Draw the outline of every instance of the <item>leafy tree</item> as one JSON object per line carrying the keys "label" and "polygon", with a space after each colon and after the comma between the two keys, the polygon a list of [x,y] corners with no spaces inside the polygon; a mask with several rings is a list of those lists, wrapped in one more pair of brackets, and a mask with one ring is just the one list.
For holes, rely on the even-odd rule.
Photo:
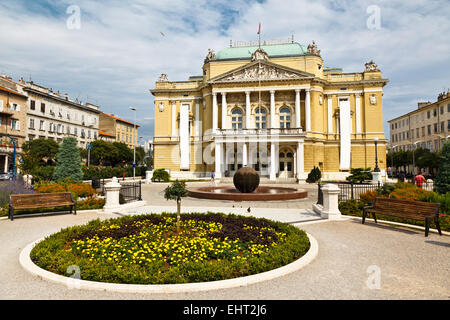
{"label": "leafy tree", "polygon": [[78,149],[77,144],[77,140],[72,137],[68,137],[63,139],[63,140],[56,157],[57,164],[55,170],[53,174],[53,180],[56,181],[65,180],[66,178],[70,178],[75,181],[81,181],[83,177],[81,159]]}
{"label": "leafy tree", "polygon": [[97,140],[92,143],[93,147],[91,153],[91,163],[94,164],[106,165],[107,164],[113,163],[117,160],[119,156],[119,152],[118,148],[111,143],[101,140]]}
{"label": "leafy tree", "polygon": [[450,141],[446,141],[443,146],[440,156],[439,162],[438,173],[435,182],[435,191],[441,194],[445,194],[450,191]]}
{"label": "leafy tree", "polygon": [[182,197],[186,197],[188,195],[188,191],[185,187],[185,182],[175,181],[172,185],[167,187],[164,191],[164,197],[168,200],[176,200],[177,202],[177,233],[181,232],[180,231],[180,227],[181,201]]}
{"label": "leafy tree", "polygon": [[118,152],[118,154],[112,165],[115,166],[118,164],[123,164],[132,163],[133,159],[133,150],[130,149],[125,143],[121,142],[112,142],[113,146],[115,147]]}
{"label": "leafy tree", "polygon": [[143,147],[139,146],[137,147],[136,148],[136,163],[142,163],[146,155],[145,149]]}
{"label": "leafy tree", "polygon": [[33,158],[33,160],[42,161],[53,162],[59,149],[58,143],[52,139],[39,138],[31,141],[26,141],[22,146],[23,153]]}
{"label": "leafy tree", "polygon": [[371,168],[352,168],[350,171],[351,175],[347,177],[346,176],[346,180],[354,183],[361,183],[366,180],[371,180],[372,178]]}

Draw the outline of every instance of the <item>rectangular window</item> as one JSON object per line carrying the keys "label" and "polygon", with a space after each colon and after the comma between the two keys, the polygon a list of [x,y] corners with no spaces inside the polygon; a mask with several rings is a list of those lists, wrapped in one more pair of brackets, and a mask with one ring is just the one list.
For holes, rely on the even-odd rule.
{"label": "rectangular window", "polygon": [[417,128],[416,131],[416,137],[419,138],[420,136],[419,128]]}
{"label": "rectangular window", "polygon": [[430,119],[431,115],[431,112],[429,111],[427,111],[427,119]]}
{"label": "rectangular window", "polygon": [[433,109],[433,116],[436,117],[437,115],[437,108]]}
{"label": "rectangular window", "polygon": [[43,120],[40,120],[40,125],[39,130],[44,131],[44,127],[45,123]]}
{"label": "rectangular window", "polygon": [[443,114],[444,112],[444,105],[440,106],[440,114]]}
{"label": "rectangular window", "polygon": [[35,110],[35,102],[36,101],[32,100],[30,102],[30,108],[31,110]]}
{"label": "rectangular window", "polygon": [[431,125],[428,125],[427,127],[427,131],[428,135],[431,135]]}
{"label": "rectangular window", "polygon": [[45,113],[45,103],[41,103],[41,112],[44,113]]}
{"label": "rectangular window", "polygon": [[447,129],[449,132],[450,130],[450,120],[448,120]]}
{"label": "rectangular window", "polygon": [[30,127],[30,129],[34,129],[34,119],[30,119],[29,129]]}
{"label": "rectangular window", "polygon": [[438,133],[438,125],[436,122],[434,125],[434,133]]}
{"label": "rectangular window", "polygon": [[445,130],[445,123],[443,122],[441,122],[441,129],[440,127],[441,132],[444,132]]}

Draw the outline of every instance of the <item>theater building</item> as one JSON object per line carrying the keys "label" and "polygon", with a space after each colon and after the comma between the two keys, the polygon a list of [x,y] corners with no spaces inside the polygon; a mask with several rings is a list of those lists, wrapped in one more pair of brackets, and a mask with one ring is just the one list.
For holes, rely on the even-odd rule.
{"label": "theater building", "polygon": [[258,43],[235,43],[216,53],[210,49],[204,61],[202,75],[190,77],[187,81],[169,81],[167,74],[161,74],[152,92],[155,102],[154,167],[169,169],[173,178],[192,178],[208,176],[214,171],[217,178],[232,177],[235,171],[243,166],[251,166],[264,177],[274,180],[304,181],[313,167],[320,167],[323,179],[345,179],[351,168],[366,167],[375,168],[375,139],[378,139],[378,165],[384,174],[386,163],[386,140],[383,132],[382,113],[383,88],[388,82],[373,61],[366,63],[362,72],[346,73],[342,69],[326,67],[315,42],[306,47],[290,40]]}

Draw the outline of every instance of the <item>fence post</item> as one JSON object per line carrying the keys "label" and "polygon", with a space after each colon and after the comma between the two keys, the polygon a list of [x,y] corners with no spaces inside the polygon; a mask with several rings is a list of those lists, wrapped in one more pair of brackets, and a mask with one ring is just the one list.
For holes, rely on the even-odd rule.
{"label": "fence post", "polygon": [[332,219],[340,219],[341,215],[339,208],[339,202],[338,200],[340,189],[337,185],[331,184],[327,184],[322,188],[323,194],[323,209],[321,213],[321,218]]}
{"label": "fence post", "polygon": [[351,200],[354,200],[354,183],[355,182],[351,181]]}
{"label": "fence post", "polygon": [[323,195],[322,188],[320,182],[318,184],[318,199],[317,204],[323,205]]}
{"label": "fence post", "polygon": [[105,211],[119,207],[120,207],[119,195],[120,193],[121,185],[116,177],[113,177],[112,182],[109,183],[105,185],[106,201],[105,205],[103,209]]}
{"label": "fence post", "polygon": [[142,186],[142,182],[140,180],[139,182],[139,201],[142,201],[142,194],[141,190]]}

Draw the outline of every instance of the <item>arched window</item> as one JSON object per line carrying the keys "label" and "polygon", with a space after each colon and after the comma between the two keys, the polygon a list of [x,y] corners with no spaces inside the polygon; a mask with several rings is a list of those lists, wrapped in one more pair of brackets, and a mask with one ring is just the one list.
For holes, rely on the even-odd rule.
{"label": "arched window", "polygon": [[291,118],[291,113],[289,108],[285,107],[282,107],[280,111],[280,128],[290,128]]}
{"label": "arched window", "polygon": [[240,109],[236,108],[237,109],[232,110],[232,129],[236,130],[241,129],[242,129],[242,125],[243,119],[242,112]]}
{"label": "arched window", "polygon": [[259,129],[265,129],[266,127],[266,110],[263,108],[257,108],[256,111],[256,128]]}

